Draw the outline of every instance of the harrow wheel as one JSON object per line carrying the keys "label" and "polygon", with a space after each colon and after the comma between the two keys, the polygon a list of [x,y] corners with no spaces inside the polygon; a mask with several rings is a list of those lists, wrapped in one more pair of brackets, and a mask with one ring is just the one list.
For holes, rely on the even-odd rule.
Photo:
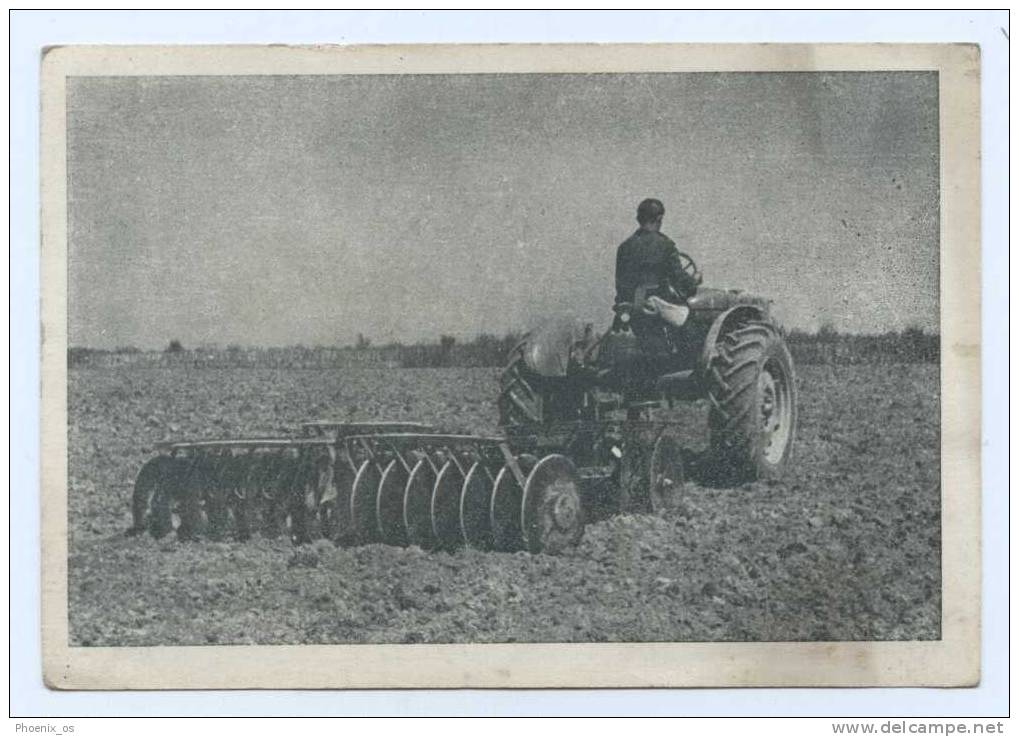
{"label": "harrow wheel", "polygon": [[620,508],[625,513],[659,513],[673,508],[678,501],[678,496],[685,481],[682,449],[673,432],[668,429],[660,432],[645,428],[631,430],[625,451],[620,477]]}
{"label": "harrow wheel", "polygon": [[650,462],[650,481],[648,489],[648,502],[652,512],[660,513],[674,509],[678,503],[680,494],[685,481],[685,475],[682,449],[676,437],[668,432],[664,432],[655,443]]}
{"label": "harrow wheel", "polygon": [[438,549],[451,550],[463,545],[463,540],[460,525],[460,499],[465,479],[463,472],[453,459],[449,459],[437,473],[430,506],[432,530]]}
{"label": "harrow wheel", "polygon": [[376,518],[376,501],[377,493],[381,480],[381,471],[373,459],[367,459],[361,463],[354,481],[350,499],[350,515],[352,531],[356,544],[367,544],[381,541]]}
{"label": "harrow wheel", "polygon": [[409,543],[427,550],[434,549],[436,542],[431,520],[431,501],[436,479],[435,471],[431,461],[427,458],[422,458],[416,464],[409,475],[404,495],[403,516],[405,529]]}
{"label": "harrow wheel", "polygon": [[[489,512],[489,516],[493,539],[493,549],[504,552],[514,552],[522,549],[524,545],[521,513],[523,498],[523,489],[509,465],[504,465],[497,475],[493,489]],[[538,460],[531,455],[525,454],[517,457],[517,462],[526,479]]]}
{"label": "harrow wheel", "polygon": [[626,428],[622,457],[619,469],[619,512],[624,514],[651,512],[651,505],[649,500],[650,470],[651,457],[659,433],[653,428],[638,425]]}
{"label": "harrow wheel", "polygon": [[521,525],[525,549],[534,554],[545,552],[555,554],[578,543],[584,532],[584,516],[581,502],[579,477],[573,463],[565,456],[554,454],[545,457],[534,466],[526,480],[521,508]]}
{"label": "harrow wheel", "polygon": [[403,504],[409,474],[401,459],[394,459],[385,467],[380,480],[376,500],[376,512],[377,530],[382,542],[392,545],[406,546],[409,541],[403,518]]}
{"label": "harrow wheel", "polygon": [[482,550],[488,550],[494,547],[489,512],[494,485],[491,471],[482,462],[475,462],[466,475],[460,499],[460,525],[463,539],[467,546]]}

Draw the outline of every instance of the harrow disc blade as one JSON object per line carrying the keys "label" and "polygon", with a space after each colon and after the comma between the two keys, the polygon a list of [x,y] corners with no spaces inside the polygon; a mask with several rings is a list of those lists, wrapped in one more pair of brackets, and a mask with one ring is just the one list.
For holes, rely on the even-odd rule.
{"label": "harrow disc blade", "polygon": [[307,480],[308,522],[308,535],[313,538],[326,538],[332,540],[335,536],[335,516],[333,512],[335,500],[334,472],[335,462],[328,452],[311,459]]}
{"label": "harrow disc blade", "polygon": [[161,480],[150,500],[150,511],[147,523],[149,532],[153,537],[158,539],[175,530],[178,526],[179,519],[174,519],[177,509],[179,500],[184,496],[188,480],[192,467],[192,459],[184,458],[171,458],[171,463],[166,466]]}
{"label": "harrow disc blade", "polygon": [[270,455],[252,457],[252,464],[246,485],[244,511],[245,519],[249,530],[256,530],[260,533],[265,531],[266,519],[270,514],[274,496],[272,490],[273,482],[277,472],[277,459]]}
{"label": "harrow disc blade", "polygon": [[354,483],[356,479],[356,472],[346,461],[337,461],[334,465],[332,484],[332,489],[327,490],[323,499],[322,512],[326,519],[325,524],[332,529],[335,543],[346,546],[356,543],[357,536],[351,515],[353,490]]}
{"label": "harrow disc blade", "polygon": [[460,526],[460,497],[464,484],[464,475],[456,463],[451,459],[444,464],[437,474],[431,501],[431,516],[432,530],[438,547],[446,551],[459,547],[463,542]]}
{"label": "harrow disc blade", "polygon": [[286,525],[289,502],[298,468],[296,459],[279,456],[273,457],[271,484],[264,489],[265,503],[263,510],[263,533],[268,537],[277,537],[282,534]]}
{"label": "harrow disc blade", "polygon": [[578,543],[584,532],[584,516],[581,502],[579,477],[573,463],[565,456],[554,454],[545,457],[535,465],[529,474],[525,484],[521,512],[521,523],[525,547],[532,554],[543,553],[555,554]]}
{"label": "harrow disc blade", "polygon": [[251,529],[250,525],[249,492],[250,480],[255,459],[252,455],[244,454],[230,457],[226,473],[226,503],[233,523],[232,528],[233,536],[238,539],[247,539],[250,535]]}
{"label": "harrow disc blade", "polygon": [[220,483],[223,489],[228,492],[228,498],[232,501],[244,495],[246,478],[250,467],[250,459],[245,456],[227,456],[222,459],[223,464],[221,471]]}
{"label": "harrow disc blade", "polygon": [[[493,549],[504,552],[510,552],[521,550],[524,544],[521,522],[521,512],[523,497],[523,489],[509,465],[504,465],[497,475],[494,485],[489,512],[489,516],[493,539]],[[536,462],[534,456],[525,454],[517,458],[517,462],[523,474],[528,475]]]}
{"label": "harrow disc blade", "polygon": [[316,520],[318,504],[320,474],[318,460],[311,456],[305,455],[295,460],[295,469],[286,504],[290,517],[290,534],[293,544],[304,544],[310,542],[316,531]]}
{"label": "harrow disc blade", "polygon": [[253,531],[257,527],[259,510],[262,500],[262,487],[265,482],[264,478],[266,470],[264,459],[252,454],[237,457],[238,464],[244,467],[243,479],[240,486],[233,495],[234,501],[235,534],[238,540],[245,540],[249,539]]}
{"label": "harrow disc blade", "polygon": [[220,539],[226,534],[229,523],[230,481],[230,467],[232,458],[228,456],[215,456],[208,458],[203,490],[204,502],[204,508],[209,536],[215,539]]}
{"label": "harrow disc blade", "polygon": [[404,497],[409,475],[402,461],[394,458],[386,467],[380,479],[376,500],[376,516],[378,533],[382,542],[392,545],[407,546],[408,538],[403,518]]}
{"label": "harrow disc blade", "polygon": [[259,463],[260,473],[257,485],[257,493],[260,510],[275,499],[275,481],[280,471],[281,465],[281,460],[277,455],[268,454],[260,458]]}
{"label": "harrow disc blade", "polygon": [[667,433],[659,437],[655,444],[650,463],[649,503],[653,512],[658,513],[674,509],[679,501],[681,491],[685,481],[685,476],[682,449],[676,437]]}
{"label": "harrow disc blade", "polygon": [[370,459],[364,460],[359,468],[353,485],[350,502],[350,515],[356,543],[361,544],[380,542],[380,537],[377,524],[375,502],[381,478],[381,473],[376,463]]}
{"label": "harrow disc blade", "polygon": [[130,536],[137,535],[145,530],[151,511],[153,498],[159,493],[160,487],[172,479],[175,469],[175,459],[165,455],[159,455],[148,460],[141,468],[135,482],[132,498],[132,525],[126,533]]}
{"label": "harrow disc blade", "polygon": [[404,494],[403,517],[408,542],[427,550],[435,548],[436,540],[432,529],[431,514],[431,500],[436,478],[431,462],[423,457],[416,464],[409,475]]}
{"label": "harrow disc blade", "polygon": [[179,540],[194,540],[207,530],[205,515],[205,506],[210,491],[216,484],[216,464],[213,458],[197,456],[190,465],[186,480],[181,487],[176,506],[179,517],[179,523],[175,529]]}
{"label": "harrow disc blade", "polygon": [[489,514],[494,482],[488,468],[482,462],[475,462],[466,475],[460,499],[460,523],[463,540],[468,546],[483,550],[489,550],[493,547],[492,532]]}

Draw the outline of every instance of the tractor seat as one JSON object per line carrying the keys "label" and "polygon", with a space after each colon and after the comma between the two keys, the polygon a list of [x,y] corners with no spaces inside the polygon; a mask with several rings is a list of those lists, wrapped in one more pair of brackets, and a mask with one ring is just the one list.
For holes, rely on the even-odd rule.
{"label": "tractor seat", "polygon": [[646,314],[656,315],[671,327],[678,328],[682,327],[685,323],[689,315],[690,309],[688,306],[671,303],[657,296],[648,296],[644,303],[643,310]]}

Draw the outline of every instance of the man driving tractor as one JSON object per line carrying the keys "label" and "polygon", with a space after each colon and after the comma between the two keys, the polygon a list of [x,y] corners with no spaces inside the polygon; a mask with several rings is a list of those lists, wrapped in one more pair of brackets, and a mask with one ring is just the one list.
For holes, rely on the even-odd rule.
{"label": "man driving tractor", "polygon": [[665,210],[661,200],[648,198],[642,201],[637,208],[638,230],[618,247],[615,273],[616,305],[630,304],[633,308],[633,332],[644,342],[657,342],[653,339],[662,334],[662,327],[681,328],[689,314],[685,302],[696,293],[701,277],[689,258],[680,252],[672,240],[660,232]]}

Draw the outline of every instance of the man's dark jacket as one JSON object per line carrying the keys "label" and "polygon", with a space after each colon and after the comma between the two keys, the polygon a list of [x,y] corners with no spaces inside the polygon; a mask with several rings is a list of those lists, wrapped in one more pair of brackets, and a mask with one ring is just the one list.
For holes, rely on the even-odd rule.
{"label": "man's dark jacket", "polygon": [[669,286],[682,301],[696,293],[697,284],[694,278],[685,272],[681,265],[678,249],[673,241],[659,232],[640,228],[618,247],[616,262],[616,302],[633,302],[636,288],[643,285],[656,285],[658,296],[669,299]]}

